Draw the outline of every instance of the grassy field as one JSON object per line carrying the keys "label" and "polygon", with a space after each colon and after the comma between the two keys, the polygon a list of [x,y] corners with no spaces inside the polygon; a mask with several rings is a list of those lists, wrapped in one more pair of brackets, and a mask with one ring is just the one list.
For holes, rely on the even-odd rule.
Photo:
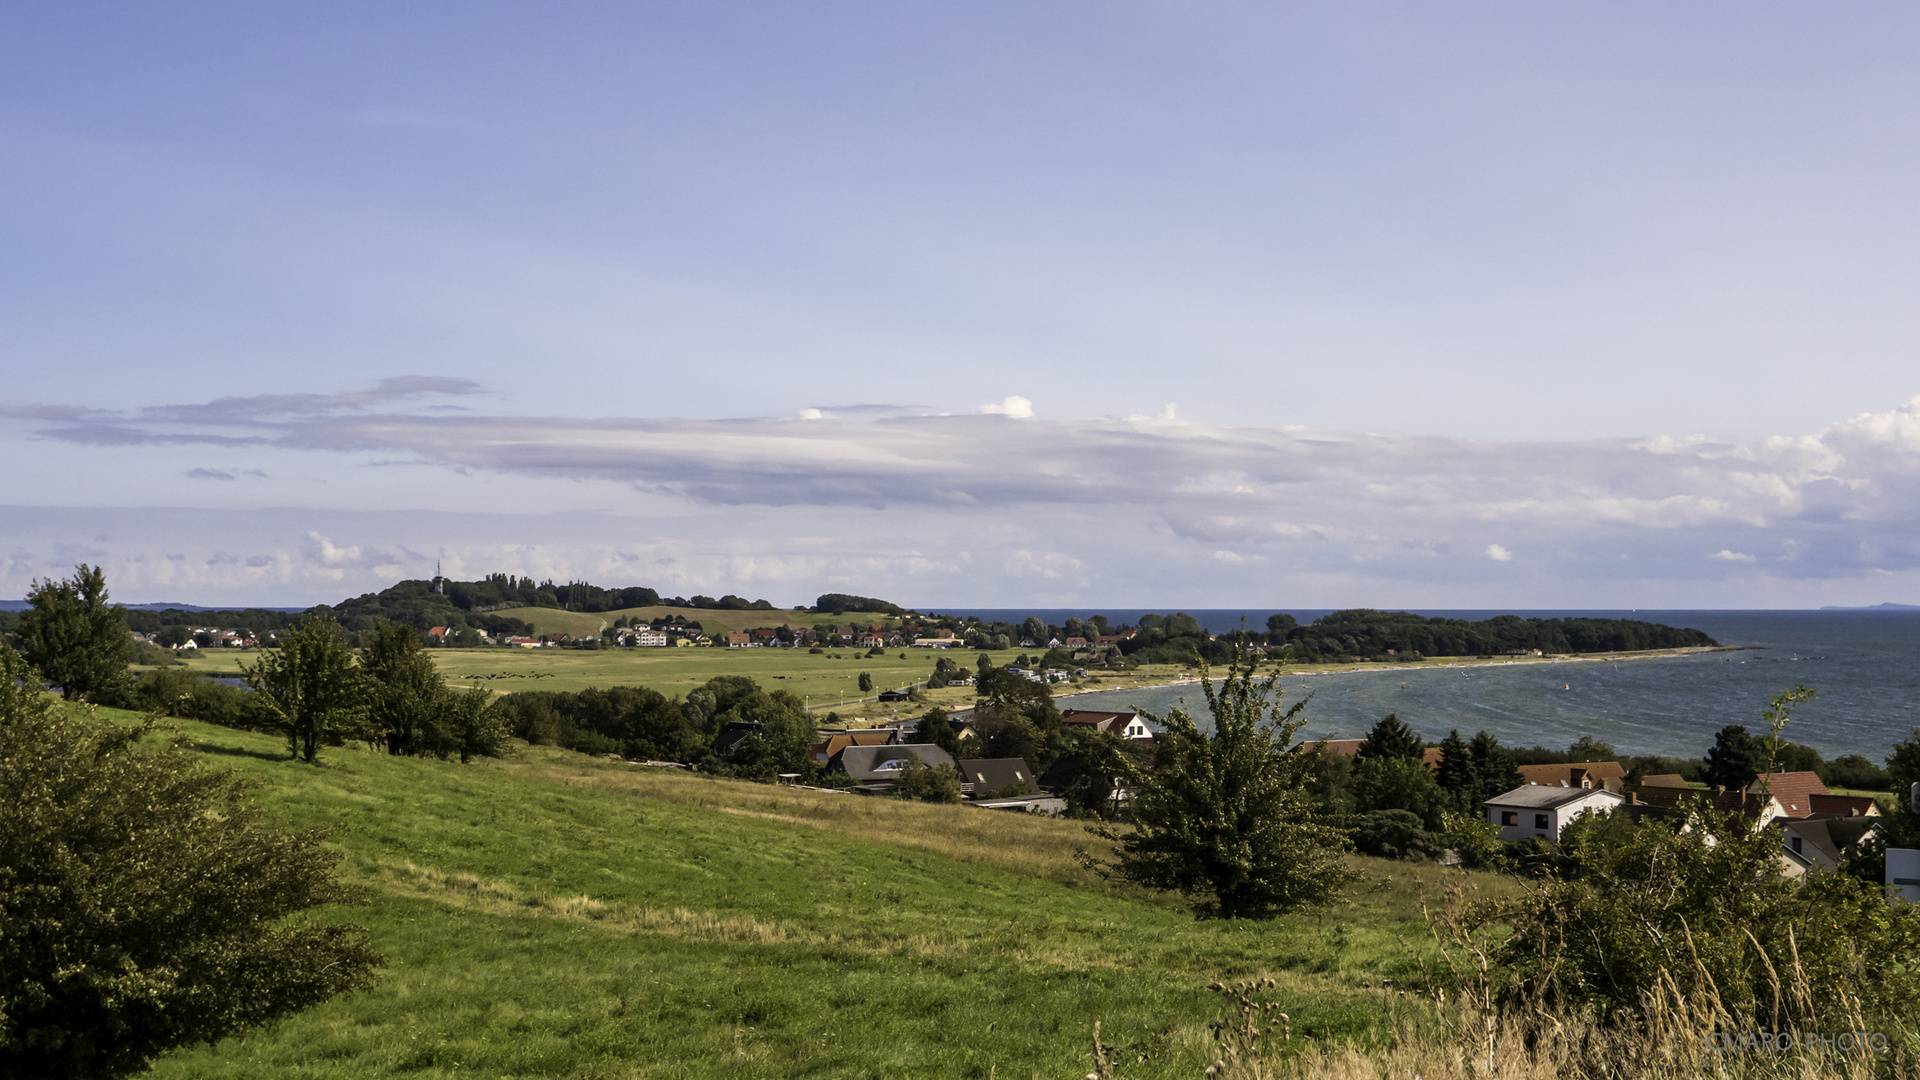
{"label": "grassy field", "polygon": [[[924,713],[930,704],[880,706],[874,693],[861,694],[857,679],[863,671],[872,675],[876,692],[925,680],[939,656],[949,656],[971,671],[982,653],[970,650],[893,649],[881,656],[867,657],[864,650],[842,648],[811,655],[806,649],[626,648],[592,650],[481,648],[432,650],[437,665],[455,685],[481,685],[502,693],[525,689],[578,691],[589,687],[644,686],[679,697],[717,675],[747,674],[769,688],[788,690],[820,710],[879,720]],[[1056,687],[1056,693],[1077,689],[1102,690],[1170,682],[1191,673],[1175,665],[1149,665],[1122,675],[1101,673],[1077,685]],[[188,667],[212,675],[232,675],[255,657],[251,650],[207,650],[185,654]],[[973,704],[972,688],[952,687],[927,693],[928,702],[952,708]],[[1013,650],[987,653],[996,665],[1010,664],[1022,653]]]}
{"label": "grassy field", "polygon": [[1367,878],[1330,910],[1264,924],[1198,923],[1167,899],[1113,886],[1075,863],[1074,854],[1102,844],[1074,822],[801,791],[646,770],[539,747],[469,767],[332,748],[317,768],[287,762],[281,739],[180,722],[206,759],[261,778],[258,797],[292,828],[328,827],[347,875],[366,889],[370,904],[325,914],[366,926],[388,961],[379,986],[252,1035],[172,1056],[155,1069],[157,1077],[295,1077],[1076,1076],[1088,1072],[1087,1037],[1098,1019],[1126,1077],[1195,1076],[1204,1068],[1206,1023],[1221,1013],[1205,984],[1216,978],[1270,974],[1300,1036],[1371,1039],[1410,1005],[1379,984],[1408,975],[1424,932],[1417,899],[1451,871],[1358,859]]}

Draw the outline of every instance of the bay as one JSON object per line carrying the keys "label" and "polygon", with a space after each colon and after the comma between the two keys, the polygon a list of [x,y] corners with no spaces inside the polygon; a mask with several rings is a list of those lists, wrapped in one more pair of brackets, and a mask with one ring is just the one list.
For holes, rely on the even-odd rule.
{"label": "bay", "polygon": [[[1508,745],[1564,748],[1584,734],[1606,741],[1622,754],[1703,755],[1721,726],[1738,723],[1758,732],[1769,695],[1803,684],[1819,696],[1798,709],[1785,735],[1831,758],[1857,752],[1877,762],[1920,725],[1920,611],[1730,611],[1684,610],[1591,611],[1427,610],[1418,614],[1477,620],[1500,616],[1629,618],[1699,629],[1736,650],[1670,658],[1451,666],[1439,659],[1414,667],[1284,677],[1283,701],[1307,700],[1305,737],[1361,737],[1379,718],[1393,712],[1427,740],[1436,742],[1457,727],[1465,736],[1484,729]],[[1077,695],[1060,699],[1063,708],[1169,710],[1183,699],[1204,724],[1205,704],[1197,684]],[[1051,624],[1105,613],[1112,622],[1136,624],[1143,610],[952,611],[1000,619],[1037,615]],[[1212,632],[1264,628],[1269,609],[1189,611]],[[1293,610],[1303,624],[1327,612]]]}

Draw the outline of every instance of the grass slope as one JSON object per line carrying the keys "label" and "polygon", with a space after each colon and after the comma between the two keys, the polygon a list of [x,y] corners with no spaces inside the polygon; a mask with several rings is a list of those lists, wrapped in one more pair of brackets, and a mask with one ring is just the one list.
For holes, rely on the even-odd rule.
{"label": "grass slope", "polygon": [[289,763],[277,738],[180,722],[207,759],[259,777],[258,798],[294,827],[326,826],[371,904],[326,914],[366,925],[388,962],[379,986],[250,1036],[175,1055],[156,1067],[156,1077],[573,1076],[1083,1076],[1088,1034],[1097,1018],[1129,1077],[1193,1076],[1205,1067],[1205,1024],[1220,1013],[1204,984],[1217,977],[1273,974],[1297,1032],[1324,1040],[1379,1032],[1406,1003],[1362,984],[1405,973],[1411,960],[1398,938],[1421,939],[1415,870],[1362,859],[1368,879],[1331,911],[1260,924],[1199,923],[1165,900],[1115,888],[1075,864],[1073,854],[1098,843],[1074,823],[664,774],[541,748],[467,768],[334,747],[318,768]]}

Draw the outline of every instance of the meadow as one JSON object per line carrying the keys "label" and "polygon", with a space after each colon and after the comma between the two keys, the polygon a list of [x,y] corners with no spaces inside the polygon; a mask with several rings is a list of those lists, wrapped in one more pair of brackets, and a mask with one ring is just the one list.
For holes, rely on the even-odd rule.
{"label": "meadow", "polygon": [[[860,648],[827,649],[816,655],[805,649],[644,648],[572,649],[479,648],[475,649],[435,649],[430,652],[441,672],[456,686],[480,685],[504,694],[523,689],[578,691],[589,687],[644,686],[678,697],[719,675],[747,675],[769,688],[790,691],[818,711],[837,710],[844,716],[880,720],[922,715],[933,703],[956,709],[973,704],[973,689],[959,686],[923,692],[927,703],[881,706],[876,693],[926,680],[939,657],[949,657],[971,673],[983,654],[979,651],[896,648],[871,658]],[[1078,684],[1055,686],[1056,696],[1076,690],[1105,690],[1166,683],[1192,677],[1191,670],[1175,665],[1145,665],[1124,673],[1098,671]],[[252,650],[206,649],[183,654],[188,667],[212,675],[233,675],[256,657]],[[984,653],[997,665],[1012,664],[1023,652],[1017,649]],[[861,673],[871,673],[875,691],[862,693],[857,682]]]}
{"label": "meadow", "polygon": [[1298,1039],[1375,1041],[1419,1006],[1383,984],[1411,976],[1425,937],[1419,898],[1462,872],[1357,858],[1365,878],[1329,909],[1258,924],[1195,921],[1174,899],[1112,884],[1075,861],[1104,844],[1074,822],[710,779],[522,745],[508,758],[467,766],[331,747],[317,767],[288,762],[281,738],[173,721],[209,763],[258,778],[257,798],[291,828],[324,828],[368,903],[322,914],[366,926],[387,962],[379,985],[263,1031],[164,1059],[157,1077],[910,1076],[1085,1076],[1095,1020],[1124,1077],[1198,1076],[1208,1059],[1207,1024],[1223,1014],[1210,980],[1270,976]]}

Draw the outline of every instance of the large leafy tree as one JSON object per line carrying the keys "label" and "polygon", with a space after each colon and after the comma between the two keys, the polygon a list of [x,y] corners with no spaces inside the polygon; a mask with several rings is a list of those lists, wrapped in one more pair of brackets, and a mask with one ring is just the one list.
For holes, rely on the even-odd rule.
{"label": "large leafy tree", "polygon": [[446,738],[438,724],[448,690],[413,626],[399,623],[377,624],[360,658],[366,684],[369,719],[374,732],[384,740],[391,754],[416,754],[433,753]]}
{"label": "large leafy tree", "polygon": [[1107,871],[1150,887],[1184,893],[1202,917],[1269,918],[1289,910],[1326,902],[1354,876],[1342,857],[1350,845],[1344,833],[1319,820],[1310,786],[1312,765],[1309,754],[1289,752],[1304,721],[1301,703],[1283,710],[1275,692],[1277,676],[1255,681],[1257,661],[1248,655],[1242,636],[1234,645],[1226,677],[1217,691],[1205,665],[1200,681],[1213,721],[1213,731],[1202,733],[1183,707],[1153,719],[1163,730],[1156,736],[1154,768],[1121,755],[1113,763],[1129,791],[1134,828],[1124,832],[1104,827],[1095,830],[1119,843],[1119,855]]}
{"label": "large leafy tree", "polygon": [[301,921],[300,912],[354,898],[332,878],[336,860],[315,833],[289,835],[274,827],[246,796],[248,784],[229,771],[206,769],[188,752],[154,746],[149,727],[124,727],[57,710],[35,690],[38,676],[13,652],[0,645],[0,842],[0,1077],[109,1078],[143,1071],[151,1060],[173,1048],[224,1038],[369,984],[379,959],[358,927]]}
{"label": "large leafy tree", "polygon": [[338,627],[329,617],[310,617],[282,637],[278,648],[263,650],[257,663],[242,669],[243,677],[288,737],[290,753],[310,763],[316,762],[320,742],[366,733],[366,680]]}
{"label": "large leafy tree", "polygon": [[65,698],[86,698],[108,690],[123,681],[133,649],[124,607],[111,605],[102,569],[82,563],[70,579],[35,581],[26,596],[31,608],[22,615],[16,637],[20,653],[52,685],[59,688]]}

